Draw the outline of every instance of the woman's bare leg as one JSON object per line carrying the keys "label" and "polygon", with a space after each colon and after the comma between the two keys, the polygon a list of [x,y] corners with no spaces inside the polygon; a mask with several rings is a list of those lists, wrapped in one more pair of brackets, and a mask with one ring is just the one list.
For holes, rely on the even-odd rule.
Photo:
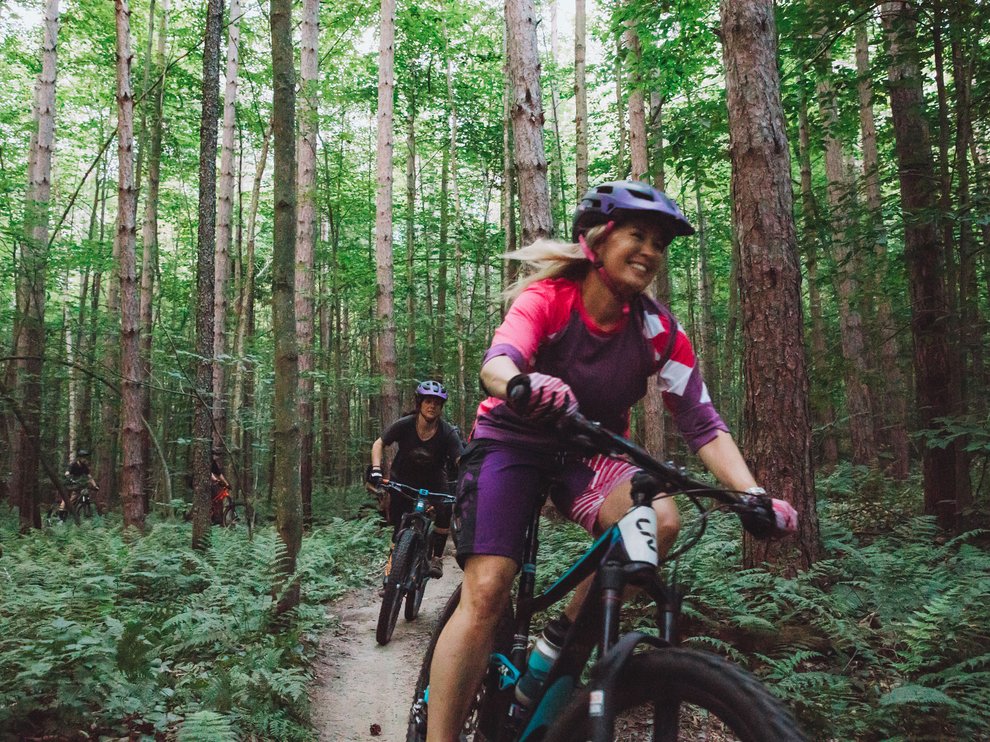
{"label": "woman's bare leg", "polygon": [[460,602],[438,639],[431,666],[427,742],[457,742],[458,735],[488,663],[494,640],[494,635],[518,567],[514,560],[502,556],[480,555],[469,557],[465,565]]}

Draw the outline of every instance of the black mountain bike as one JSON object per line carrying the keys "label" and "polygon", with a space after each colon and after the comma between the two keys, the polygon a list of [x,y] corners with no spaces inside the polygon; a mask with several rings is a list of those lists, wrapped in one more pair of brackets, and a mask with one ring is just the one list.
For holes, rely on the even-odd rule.
{"label": "black mountain bike", "polygon": [[390,641],[396,624],[400,607],[405,597],[405,618],[409,621],[414,620],[418,615],[429,576],[431,536],[434,528],[432,514],[433,507],[440,505],[452,505],[456,499],[451,495],[414,488],[396,481],[382,480],[382,488],[396,495],[406,497],[415,501],[415,507],[413,511],[403,516],[391,557],[391,567],[384,583],[384,593],[376,630],[376,641],[383,646]]}
{"label": "black mountain bike", "polygon": [[[722,509],[738,513],[749,531],[759,536],[770,535],[775,525],[770,499],[719,489],[693,480],[672,465],[660,463],[639,447],[578,415],[565,417],[558,426],[562,439],[584,453],[603,453],[628,459],[641,469],[632,480],[633,507],[609,529],[558,580],[539,595],[534,595],[540,507],[536,507],[527,532],[526,549],[514,606],[508,600],[502,611],[488,668],[459,739],[494,742],[608,742],[614,739],[650,739],[671,742],[680,739],[735,739],[744,742],[800,741],[805,739],[788,710],[748,672],[715,654],[678,647],[678,621],[683,591],[675,582],[664,582],[657,566],[683,554],[699,541],[711,512]],[[560,601],[586,577],[594,574],[593,585],[539,692],[526,707],[516,700],[515,687],[526,666],[532,616]],[[657,496],[687,495],[702,514],[696,531],[662,560],[656,551],[656,513],[649,504]],[[437,638],[459,602],[460,587],[446,605],[427,650],[415,691],[408,724],[407,742],[425,741],[429,707],[429,673]],[[656,604],[659,638],[636,630],[619,635],[621,598],[625,586],[639,586]],[[701,497],[714,501],[711,508],[704,507]],[[581,680],[590,663],[587,683]]]}
{"label": "black mountain bike", "polygon": [[46,520],[50,526],[57,522],[71,517],[74,523],[79,524],[82,518],[92,518],[96,513],[96,508],[91,498],[88,486],[77,487],[67,486],[66,491],[69,496],[64,509],[59,511],[60,500],[58,496],[50,507],[46,515]]}

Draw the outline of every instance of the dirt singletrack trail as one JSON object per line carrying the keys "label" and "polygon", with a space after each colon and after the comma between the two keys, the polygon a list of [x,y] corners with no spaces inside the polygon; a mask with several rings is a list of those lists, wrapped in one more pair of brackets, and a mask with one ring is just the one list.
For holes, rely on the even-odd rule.
{"label": "dirt singletrack trail", "polygon": [[[379,646],[374,638],[381,601],[376,587],[356,591],[329,606],[328,611],[340,623],[321,638],[321,658],[316,664],[316,676],[310,692],[313,726],[322,742],[354,742],[377,739],[386,742],[405,741],[407,716],[416,680],[427,644],[443,606],[462,579],[462,573],[449,553],[444,560],[444,577],[428,581],[419,616],[415,620],[407,623],[401,611],[391,641],[386,646]],[[380,730],[377,735],[372,733],[375,724]]]}

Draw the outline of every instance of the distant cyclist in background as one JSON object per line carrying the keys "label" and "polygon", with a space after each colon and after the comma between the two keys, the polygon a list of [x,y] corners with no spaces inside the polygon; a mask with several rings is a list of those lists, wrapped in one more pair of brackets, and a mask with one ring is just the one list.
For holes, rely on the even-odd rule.
{"label": "distant cyclist in background", "polygon": [[[70,463],[64,475],[66,480],[66,488],[71,499],[75,500],[83,490],[88,489],[94,491],[100,490],[92,475],[89,463],[89,450],[79,449],[76,453],[75,459]],[[61,499],[58,508],[58,516],[60,520],[65,520],[67,503]]]}
{"label": "distant cyclist in background", "polygon": [[[438,492],[448,492],[448,474],[452,473],[464,447],[456,429],[442,418],[442,411],[448,395],[442,384],[431,379],[418,384],[415,393],[416,411],[400,418],[389,426],[373,444],[371,452],[371,464],[367,476],[367,483],[377,488],[383,480],[382,462],[385,445],[397,444],[397,450],[389,472],[390,478],[412,487]],[[435,519],[430,576],[436,578],[443,575],[442,557],[450,529],[451,508],[438,508]],[[415,504],[406,498],[390,496],[387,506],[386,517],[393,528],[392,541],[393,546],[403,515],[411,511]],[[391,563],[391,552],[385,570],[387,576]]]}

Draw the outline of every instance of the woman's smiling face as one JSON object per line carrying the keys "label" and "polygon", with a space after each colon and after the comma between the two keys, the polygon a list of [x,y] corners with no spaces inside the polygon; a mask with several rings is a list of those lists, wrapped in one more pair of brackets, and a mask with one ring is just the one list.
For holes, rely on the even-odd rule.
{"label": "woman's smiling face", "polygon": [[656,276],[660,266],[660,260],[668,242],[656,220],[642,217],[634,217],[617,224],[597,249],[605,270],[618,291],[631,298],[647,289]]}

